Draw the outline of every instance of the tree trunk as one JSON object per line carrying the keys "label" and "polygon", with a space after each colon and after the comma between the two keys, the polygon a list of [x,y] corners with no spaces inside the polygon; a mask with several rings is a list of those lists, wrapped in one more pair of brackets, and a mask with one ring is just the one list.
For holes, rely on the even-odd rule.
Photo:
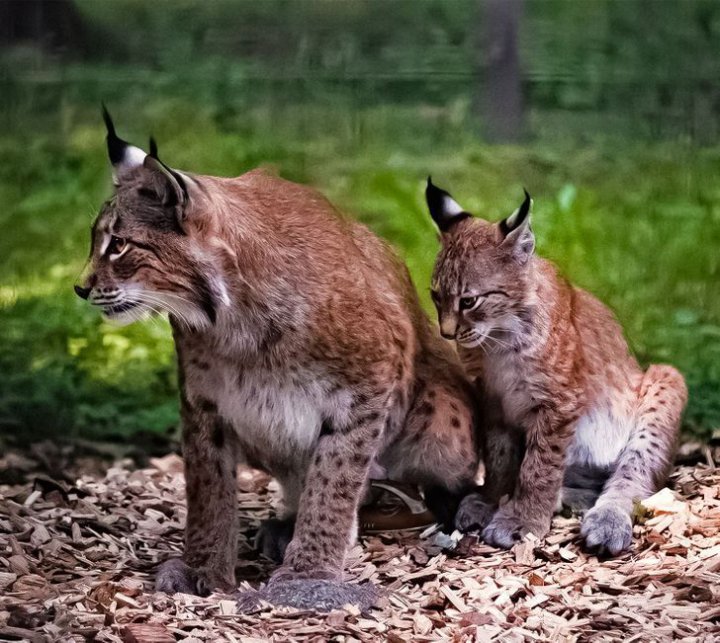
{"label": "tree trunk", "polygon": [[482,0],[482,10],[484,41],[479,48],[485,79],[481,103],[483,120],[483,129],[487,140],[494,142],[516,141],[523,136],[523,107],[520,64],[518,46],[518,32],[523,9],[523,0]]}

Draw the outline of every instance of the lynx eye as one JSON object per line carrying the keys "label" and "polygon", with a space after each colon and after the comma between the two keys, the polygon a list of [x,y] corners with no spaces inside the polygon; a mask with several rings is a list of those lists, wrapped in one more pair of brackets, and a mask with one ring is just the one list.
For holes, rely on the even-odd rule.
{"label": "lynx eye", "polygon": [[476,306],[480,298],[479,296],[471,296],[465,297],[460,298],[459,302],[459,306],[460,310],[470,310]]}
{"label": "lynx eye", "polygon": [[106,251],[107,255],[118,255],[125,249],[126,245],[126,240],[117,236],[112,235],[108,244]]}

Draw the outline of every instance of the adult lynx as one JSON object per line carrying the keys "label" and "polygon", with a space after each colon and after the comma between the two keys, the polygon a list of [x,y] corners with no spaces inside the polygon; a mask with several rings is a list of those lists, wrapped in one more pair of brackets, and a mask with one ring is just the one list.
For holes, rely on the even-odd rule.
{"label": "adult lynx", "polygon": [[184,556],[161,567],[157,583],[159,590],[206,593],[215,588],[233,589],[237,550],[236,465],[242,459],[275,475],[284,490],[284,519],[267,522],[260,539],[264,551],[284,559],[272,582],[293,581],[292,593],[302,607],[312,606],[314,585],[303,591],[300,580],[341,579],[347,545],[354,537],[358,505],[372,465],[380,466],[390,478],[425,485],[431,498],[446,500],[472,486],[478,465],[473,397],[455,354],[437,335],[422,312],[406,269],[386,244],[364,227],[343,217],[318,192],[256,170],[233,179],[194,175],[172,170],[159,161],[153,144],[150,155],[118,138],[107,114],[109,152],[115,175],[116,193],[103,207],[92,229],[91,274],[75,291],[113,319],[130,323],[152,309],[169,312],[178,356],[188,510]]}
{"label": "adult lynx", "polygon": [[[558,501],[587,511],[582,524],[582,535],[587,547],[616,554],[631,545],[633,501],[649,496],[663,484],[672,463],[687,392],[683,376],[671,366],[652,365],[644,372],[629,351],[621,329],[610,310],[590,294],[568,283],[550,262],[534,255],[534,236],[530,226],[531,199],[528,194],[519,209],[498,224],[470,216],[451,196],[428,181],[426,196],[431,215],[442,232],[442,247],[434,270],[432,289],[443,336],[456,340],[461,360],[485,401],[486,412],[496,414],[495,426],[488,434],[486,461],[488,485],[484,495],[467,496],[457,516],[458,525],[484,527],[483,538],[493,545],[508,547],[527,532],[544,537]],[[504,494],[511,494],[510,500],[493,513],[493,504]]]}

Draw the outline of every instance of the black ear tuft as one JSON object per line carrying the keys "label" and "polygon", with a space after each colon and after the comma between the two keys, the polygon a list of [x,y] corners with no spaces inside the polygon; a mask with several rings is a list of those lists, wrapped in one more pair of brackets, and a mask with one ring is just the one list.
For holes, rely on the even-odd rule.
{"label": "black ear tuft", "polygon": [[153,136],[150,136],[149,141],[149,155],[157,160],[159,160],[157,143]]}
{"label": "black ear tuft", "polygon": [[442,233],[448,231],[450,227],[459,221],[470,217],[470,214],[464,211],[454,200],[449,193],[433,184],[430,176],[428,176],[425,194],[428,207],[431,216]]}
{"label": "black ear tuft", "polygon": [[104,102],[102,104],[103,119],[105,123],[107,131],[106,139],[109,158],[113,166],[122,162],[125,154],[125,151],[129,144],[125,141],[119,138],[116,134],[114,124]]}
{"label": "black ear tuft", "polygon": [[101,102],[102,111],[104,123],[105,123],[108,135],[115,137],[116,136],[114,124],[110,115],[104,102]]}
{"label": "black ear tuft", "polygon": [[530,213],[532,204],[532,200],[527,190],[523,188],[525,197],[523,202],[519,208],[511,215],[500,222],[500,229],[503,235],[506,236],[514,230],[520,227],[526,220]]}

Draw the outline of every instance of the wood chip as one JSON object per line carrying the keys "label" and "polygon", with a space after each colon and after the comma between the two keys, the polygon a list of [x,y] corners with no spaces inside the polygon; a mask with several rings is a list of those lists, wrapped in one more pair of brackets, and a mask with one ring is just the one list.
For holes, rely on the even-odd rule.
{"label": "wood chip", "polygon": [[137,623],[127,625],[122,632],[122,639],[124,643],[175,643],[175,638],[169,630],[163,625],[159,624],[142,624]]}
{"label": "wood chip", "polygon": [[[720,463],[720,449],[714,447],[710,457],[675,469],[671,480],[674,491],[664,490],[647,501],[643,524],[635,527],[632,553],[604,561],[582,551],[577,519],[556,518],[546,541],[523,540],[510,551],[499,551],[470,537],[462,538],[451,556],[442,552],[443,543],[456,544],[458,538],[439,538],[436,526],[419,535],[366,535],[348,555],[347,577],[372,581],[387,591],[377,608],[363,614],[353,605],[326,615],[267,607],[254,614],[239,614],[233,596],[218,594],[203,598],[178,594],[173,597],[152,592],[153,573],[158,563],[182,551],[186,514],[182,461],[176,454],[152,460],[148,468],[138,469],[121,460],[104,474],[84,475],[59,482],[39,477],[28,462],[26,484],[0,486],[0,639],[39,641],[97,640],[102,643],[168,643],[172,641],[250,643],[272,640],[415,641],[454,640],[545,641],[646,640],[649,632],[656,639],[712,640],[720,620],[720,471],[704,462]],[[237,480],[240,521],[238,575],[245,589],[265,581],[274,567],[253,552],[253,537],[279,500],[278,486],[262,473],[241,467]]]}

